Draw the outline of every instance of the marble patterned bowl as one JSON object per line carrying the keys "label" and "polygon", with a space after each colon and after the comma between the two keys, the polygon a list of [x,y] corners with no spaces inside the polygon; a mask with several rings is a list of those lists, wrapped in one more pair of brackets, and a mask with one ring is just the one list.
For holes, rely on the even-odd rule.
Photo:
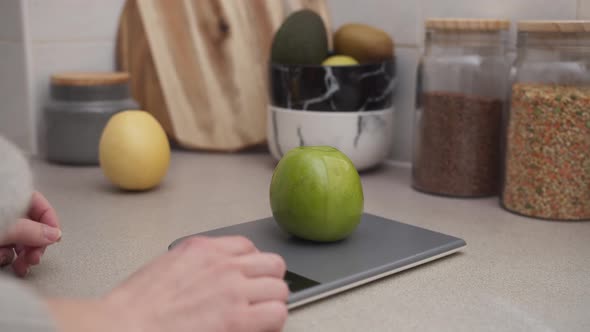
{"label": "marble patterned bowl", "polygon": [[270,102],[272,106],[293,110],[344,112],[357,112],[387,109],[392,106],[396,82],[395,63],[395,58],[390,61],[376,63],[345,66],[299,65],[269,64],[269,86]]}
{"label": "marble patterned bowl", "polygon": [[270,105],[268,112],[267,133],[268,147],[272,155],[278,162],[286,152],[295,147],[307,145],[327,145],[337,148],[350,158],[359,172],[376,167],[388,157],[393,145],[394,111],[393,106],[387,109],[362,112],[323,112],[295,111]]}

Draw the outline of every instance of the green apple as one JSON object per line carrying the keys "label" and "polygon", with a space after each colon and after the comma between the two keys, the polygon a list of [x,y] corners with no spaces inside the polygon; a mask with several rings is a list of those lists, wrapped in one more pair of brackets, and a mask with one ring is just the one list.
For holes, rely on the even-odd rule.
{"label": "green apple", "polygon": [[350,159],[343,153],[334,147],[324,146],[301,146],[288,151],[281,159],[274,170],[270,187],[270,200],[273,217],[280,227],[285,231],[290,234],[303,239],[320,242],[328,242],[341,240],[349,236],[356,228],[360,222],[363,213],[364,199],[362,185],[358,172]]}

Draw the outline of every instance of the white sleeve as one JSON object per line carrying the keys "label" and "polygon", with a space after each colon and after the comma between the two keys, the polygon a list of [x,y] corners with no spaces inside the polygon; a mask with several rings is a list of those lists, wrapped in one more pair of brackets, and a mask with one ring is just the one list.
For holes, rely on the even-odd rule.
{"label": "white sleeve", "polygon": [[57,331],[50,315],[39,297],[31,290],[19,283],[19,281],[2,275],[2,271],[0,271],[0,331],[21,332],[53,332]]}

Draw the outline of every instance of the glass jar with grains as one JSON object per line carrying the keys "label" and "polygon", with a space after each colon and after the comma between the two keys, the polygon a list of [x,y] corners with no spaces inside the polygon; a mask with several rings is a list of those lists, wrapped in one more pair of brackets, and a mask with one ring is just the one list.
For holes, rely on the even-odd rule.
{"label": "glass jar with grains", "polygon": [[501,195],[501,205],[511,212],[536,218],[556,220],[590,220],[590,21],[524,21],[518,23],[518,55],[511,78],[510,110],[503,129],[505,137]]}
{"label": "glass jar with grains", "polygon": [[510,25],[508,21],[487,19],[431,19],[426,21],[425,51],[419,63],[415,119],[412,184],[416,190],[433,194],[457,197],[480,197],[498,195],[500,184],[501,150],[500,148],[502,116],[506,101],[506,91],[511,62],[507,49],[508,36]]}

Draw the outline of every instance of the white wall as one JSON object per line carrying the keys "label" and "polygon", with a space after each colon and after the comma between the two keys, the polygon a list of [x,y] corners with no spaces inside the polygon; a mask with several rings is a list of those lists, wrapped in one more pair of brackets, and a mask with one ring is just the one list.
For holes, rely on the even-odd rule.
{"label": "white wall", "polygon": [[[0,132],[14,140],[21,146],[29,151],[35,152],[35,122],[48,93],[48,78],[52,72],[64,70],[114,70],[114,45],[118,19],[125,0],[0,0]],[[392,159],[409,162],[410,157],[415,76],[417,61],[421,51],[423,33],[422,22],[427,17],[499,17],[513,20],[526,19],[590,19],[590,0],[362,0],[328,0],[335,29],[344,22],[358,21],[374,25],[390,33],[395,40],[399,74],[401,82],[396,98],[397,124]]]}
{"label": "white wall", "polygon": [[0,0],[0,134],[8,137],[26,151],[31,151],[32,147],[30,137],[33,130],[30,117],[32,113],[29,103],[27,84],[26,59],[24,31],[21,2],[10,0]]}
{"label": "white wall", "polygon": [[[346,22],[355,21],[372,24],[390,33],[397,43],[398,69],[401,85],[396,97],[397,119],[397,126],[395,130],[395,142],[392,155],[392,159],[399,161],[409,161],[411,157],[412,131],[415,90],[416,68],[423,44],[423,21],[428,18],[435,17],[501,18],[508,19],[514,22],[523,19],[575,19],[579,8],[585,11],[585,17],[590,18],[589,14],[590,0],[419,0],[415,1],[409,0],[329,0],[335,27]],[[513,40],[515,34],[513,29]]]}
{"label": "white wall", "polygon": [[30,64],[31,75],[30,88],[32,92],[32,112],[36,122],[42,108],[48,97],[49,77],[54,72],[75,70],[88,71],[106,71],[115,69],[115,39],[118,22],[125,0],[25,0],[27,5],[24,18],[29,29],[29,39],[31,59]]}
{"label": "white wall", "polygon": [[590,20],[590,0],[578,0],[578,9],[577,11],[578,19],[581,19]]}

